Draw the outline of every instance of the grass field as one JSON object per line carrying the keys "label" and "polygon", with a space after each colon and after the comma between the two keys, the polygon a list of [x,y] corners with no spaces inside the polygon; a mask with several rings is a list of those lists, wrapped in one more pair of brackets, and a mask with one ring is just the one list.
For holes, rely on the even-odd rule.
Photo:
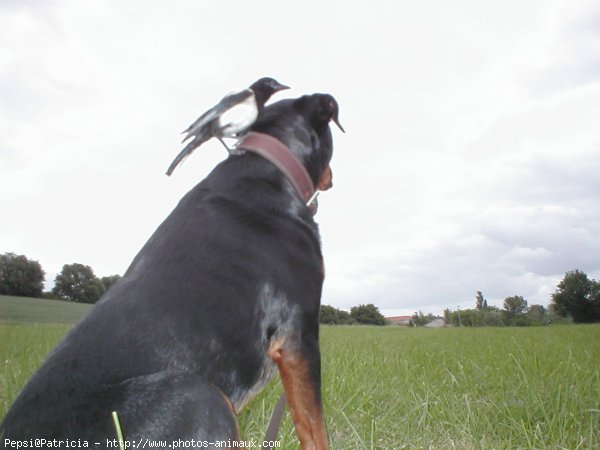
{"label": "grass field", "polygon": [[85,304],[55,300],[50,300],[24,297],[0,296],[0,324],[7,323],[74,323],[87,313],[92,306],[91,304]]}
{"label": "grass field", "polygon": [[[600,325],[527,328],[508,328],[414,329],[391,327],[323,327],[321,331],[325,411],[332,449],[452,448],[465,449],[559,449],[600,449]],[[53,348],[70,326],[63,324],[26,324],[0,323],[0,417],[49,350]],[[276,380],[240,416],[242,438],[262,441],[272,408],[281,392],[280,383]],[[279,435],[284,449],[299,448],[290,419],[287,413]]]}

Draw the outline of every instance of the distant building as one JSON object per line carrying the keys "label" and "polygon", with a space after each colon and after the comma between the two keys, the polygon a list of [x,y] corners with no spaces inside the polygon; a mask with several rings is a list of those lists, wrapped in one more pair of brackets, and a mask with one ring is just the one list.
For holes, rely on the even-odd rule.
{"label": "distant building", "polygon": [[385,320],[389,323],[393,325],[406,326],[410,325],[411,320],[413,316],[407,315],[409,316],[399,316],[385,317]]}
{"label": "distant building", "polygon": [[445,326],[445,322],[443,318],[437,318],[432,321],[426,324],[425,327],[434,328],[440,328]]}

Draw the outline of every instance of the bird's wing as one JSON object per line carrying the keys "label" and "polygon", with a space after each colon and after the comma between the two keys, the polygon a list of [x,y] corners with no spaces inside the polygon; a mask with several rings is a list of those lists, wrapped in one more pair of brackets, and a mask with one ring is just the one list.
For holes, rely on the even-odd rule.
{"label": "bird's wing", "polygon": [[204,113],[194,122],[185,130],[181,132],[186,134],[184,141],[193,135],[193,131],[201,128],[211,121],[218,117],[219,113],[217,109],[217,105]]}
{"label": "bird's wing", "polygon": [[254,95],[253,91],[249,89],[244,89],[244,90],[228,94],[215,106],[204,113],[184,131],[186,135],[183,140],[184,142],[193,136],[197,135],[199,131],[209,123],[220,116],[224,112],[241,102]]}

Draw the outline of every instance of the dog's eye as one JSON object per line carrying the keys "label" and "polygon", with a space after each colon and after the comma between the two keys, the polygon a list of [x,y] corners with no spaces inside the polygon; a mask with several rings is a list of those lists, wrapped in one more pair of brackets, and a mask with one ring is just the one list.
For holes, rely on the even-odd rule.
{"label": "dog's eye", "polygon": [[267,341],[271,339],[271,338],[274,334],[276,330],[276,327],[273,325],[272,325],[267,328],[267,333],[266,338],[267,336]]}

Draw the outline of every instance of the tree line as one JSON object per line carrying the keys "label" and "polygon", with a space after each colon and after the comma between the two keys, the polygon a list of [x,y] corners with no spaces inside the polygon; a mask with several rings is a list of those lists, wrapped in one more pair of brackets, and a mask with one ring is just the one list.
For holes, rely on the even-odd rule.
{"label": "tree line", "polygon": [[600,322],[600,282],[590,278],[587,274],[579,270],[574,270],[566,273],[553,294],[548,308],[538,304],[528,305],[527,299],[517,295],[505,298],[502,309],[497,307],[488,305],[481,292],[477,290],[475,308],[455,311],[444,310],[445,323],[457,326],[530,326],[549,325],[553,323],[589,323]]}
{"label": "tree line", "polygon": [[[527,300],[517,295],[508,297],[504,300],[502,309],[488,304],[482,293],[478,290],[475,301],[475,308],[452,311],[448,308],[444,312],[445,323],[457,326],[519,326],[542,325],[561,322],[585,323],[600,322],[600,282],[590,278],[581,270],[574,270],[566,273],[553,294],[549,308],[535,304],[529,306]],[[64,265],[60,273],[56,276],[54,288],[49,292],[43,292],[45,277],[45,273],[38,261],[30,260],[26,256],[13,253],[0,254],[0,295],[6,295],[51,298],[86,303],[94,303],[115,283],[120,279],[119,275],[97,277],[90,266],[77,263]],[[349,313],[325,304],[321,306],[320,321],[325,324],[356,324],[385,325],[385,319],[374,304],[354,306]],[[410,325],[419,326],[427,324],[437,317],[431,314],[426,316],[420,312],[413,315]]]}
{"label": "tree line", "polygon": [[[483,305],[477,305],[472,309],[459,309],[455,311],[445,310],[444,315],[445,322],[454,326],[467,326],[471,327],[490,326],[524,326],[545,325],[562,321],[562,319],[553,315],[550,310],[541,305],[534,305],[528,306],[526,300],[521,296],[506,297],[503,303],[503,308],[492,306],[488,306],[486,301]],[[482,296],[481,292],[477,291],[477,297]]]}
{"label": "tree line", "polygon": [[384,317],[376,306],[372,304],[355,306],[351,308],[350,312],[338,309],[329,305],[322,305],[320,309],[320,323],[334,325],[352,325],[356,324],[369,325],[385,325],[386,322]]}
{"label": "tree line", "polygon": [[[471,309],[444,310],[444,320],[446,325],[475,327],[488,326],[540,326],[561,323],[587,323],[600,322],[600,282],[590,278],[580,270],[568,271],[552,295],[548,308],[538,304],[529,305],[524,297],[516,295],[505,298],[502,307],[489,306],[481,291],[477,291],[475,299],[475,307]],[[350,313],[327,305],[321,306],[321,324],[354,324],[385,325],[386,321],[374,304],[352,307]],[[423,326],[440,317],[430,314],[425,315],[421,311],[414,313],[408,326]]]}
{"label": "tree line", "polygon": [[120,279],[120,275],[115,275],[98,278],[91,267],[83,264],[76,263],[64,265],[60,273],[56,276],[54,288],[49,292],[44,292],[45,273],[38,261],[30,260],[24,255],[17,255],[13,253],[6,253],[0,256],[0,295],[7,295],[56,299],[85,303],[94,303],[115,283]]}

